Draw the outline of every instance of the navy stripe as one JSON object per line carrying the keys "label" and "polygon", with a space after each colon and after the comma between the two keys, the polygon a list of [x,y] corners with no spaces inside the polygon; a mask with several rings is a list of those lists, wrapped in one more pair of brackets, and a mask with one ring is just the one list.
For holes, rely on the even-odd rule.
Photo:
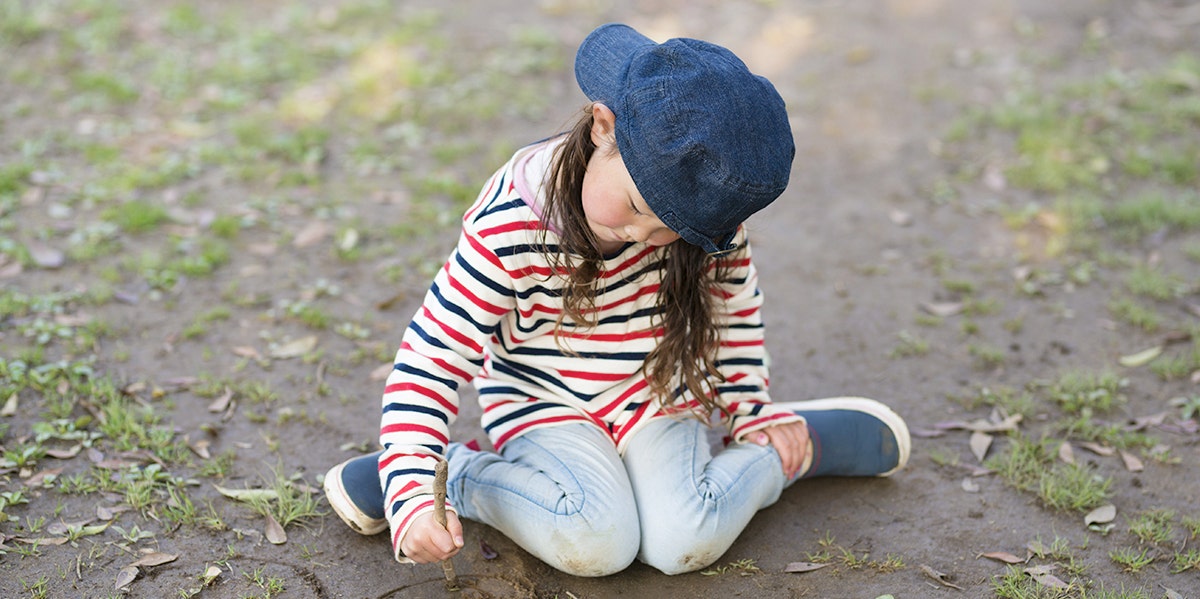
{"label": "navy stripe", "polygon": [[520,409],[506,415],[493,421],[489,427],[489,430],[500,427],[509,422],[523,418],[529,415],[545,409],[559,408],[564,406],[556,404],[543,402],[539,402]]}
{"label": "navy stripe", "polygon": [[439,383],[453,390],[458,390],[459,382],[455,380],[438,377],[424,370],[413,367],[400,363],[396,363],[393,369],[401,372]]}
{"label": "navy stripe", "polygon": [[396,402],[390,402],[382,408],[384,414],[391,412],[405,412],[409,413],[422,414],[435,417],[448,424],[449,420],[448,415],[442,410],[427,406],[408,404],[404,404]]}

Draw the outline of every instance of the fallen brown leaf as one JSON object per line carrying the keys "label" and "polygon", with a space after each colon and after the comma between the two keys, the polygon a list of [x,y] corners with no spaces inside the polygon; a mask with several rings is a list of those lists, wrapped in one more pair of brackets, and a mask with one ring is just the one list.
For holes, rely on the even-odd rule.
{"label": "fallen brown leaf", "polygon": [[1115,505],[1109,504],[1094,509],[1085,516],[1085,525],[1100,524],[1104,524],[1114,521],[1116,514],[1116,510]]}
{"label": "fallen brown leaf", "polygon": [[1024,563],[1026,560],[1006,552],[999,551],[995,552],[991,552],[980,554],[984,557],[1010,564]]}
{"label": "fallen brown leaf", "polygon": [[832,564],[829,563],[816,563],[799,561],[790,563],[786,566],[784,572],[787,573],[804,573],[822,569]]}
{"label": "fallen brown leaf", "polygon": [[0,416],[9,417],[15,415],[18,407],[18,394],[14,391],[7,399],[4,405],[0,410]]}
{"label": "fallen brown leaf", "polygon": [[267,514],[264,535],[269,542],[277,545],[287,543],[287,535],[283,528],[271,514]]}
{"label": "fallen brown leaf", "polygon": [[1067,464],[1075,464],[1074,452],[1069,442],[1064,441],[1064,442],[1060,444],[1058,451],[1058,456],[1061,461]]}
{"label": "fallen brown leaf", "polygon": [[292,245],[297,248],[302,248],[311,246],[320,242],[332,232],[331,228],[327,223],[320,221],[315,221],[310,223],[298,232],[294,238]]}
{"label": "fallen brown leaf", "polygon": [[931,302],[925,302],[920,305],[921,309],[933,316],[944,317],[954,316],[962,312],[964,305],[962,302],[943,302],[939,303]]}
{"label": "fallen brown leaf", "polygon": [[222,395],[216,398],[208,405],[207,410],[211,413],[221,413],[228,407],[233,396],[233,392],[227,387]]}
{"label": "fallen brown leaf", "polygon": [[949,581],[947,575],[934,569],[927,565],[921,564],[919,567],[923,574],[942,585],[959,590],[964,590],[963,587],[957,585]]}
{"label": "fallen brown leaf", "polygon": [[152,567],[172,562],[178,559],[178,555],[158,552],[149,552],[126,567]]}
{"label": "fallen brown leaf", "polygon": [[78,455],[82,449],[82,444],[77,444],[67,449],[49,449],[45,452],[47,456],[59,459],[69,459]]}
{"label": "fallen brown leaf", "polygon": [[1023,571],[1032,577],[1039,584],[1046,587],[1056,589],[1068,589],[1069,585],[1051,573],[1056,567],[1052,564],[1028,568]]}
{"label": "fallen brown leaf", "polygon": [[971,450],[978,462],[982,463],[986,457],[986,455],[993,441],[993,437],[989,434],[977,431],[972,433],[969,440],[969,445]]}
{"label": "fallen brown leaf", "polygon": [[1080,447],[1088,450],[1098,455],[1107,457],[1115,455],[1116,450],[1110,447],[1103,446],[1093,442],[1085,442],[1080,443]]}
{"label": "fallen brown leaf", "polygon": [[1139,458],[1132,454],[1123,450],[1119,452],[1122,460],[1127,470],[1131,472],[1142,472],[1144,469],[1144,464]]}
{"label": "fallen brown leaf", "polygon": [[289,359],[303,356],[315,349],[318,339],[315,335],[294,340],[279,346],[273,348],[270,352],[270,357],[277,359]]}
{"label": "fallen brown leaf", "polygon": [[133,566],[125,566],[119,570],[115,580],[114,588],[119,590],[129,585],[137,578],[139,571],[137,567]]}

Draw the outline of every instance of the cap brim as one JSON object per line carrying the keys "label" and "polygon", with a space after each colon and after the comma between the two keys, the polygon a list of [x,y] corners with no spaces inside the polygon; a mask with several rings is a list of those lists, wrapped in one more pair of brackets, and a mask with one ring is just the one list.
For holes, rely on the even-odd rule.
{"label": "cap brim", "polygon": [[640,49],[658,44],[625,24],[611,23],[600,26],[587,36],[578,49],[575,62],[575,76],[582,91],[591,101],[612,103],[619,99],[631,57]]}

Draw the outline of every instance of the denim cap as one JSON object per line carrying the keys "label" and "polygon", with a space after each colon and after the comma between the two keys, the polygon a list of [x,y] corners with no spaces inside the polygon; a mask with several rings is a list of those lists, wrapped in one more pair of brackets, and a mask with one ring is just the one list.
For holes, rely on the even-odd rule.
{"label": "denim cap", "polygon": [[616,115],[615,136],[620,154],[636,186],[655,215],[688,242],[715,254],[733,249],[738,227],[749,217],[775,200],[787,187],[795,148],[784,102],[768,79],[752,74],[743,62],[726,48],[696,39],[678,38],[659,44],[623,24],[607,24],[595,29],[582,43],[576,55],[575,76],[588,99],[607,105]]}

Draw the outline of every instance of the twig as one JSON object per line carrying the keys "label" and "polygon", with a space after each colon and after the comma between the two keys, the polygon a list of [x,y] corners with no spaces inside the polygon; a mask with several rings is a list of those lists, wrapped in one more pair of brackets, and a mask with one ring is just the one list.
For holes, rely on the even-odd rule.
{"label": "twig", "polygon": [[[445,460],[440,460],[435,467],[434,493],[435,505],[434,513],[436,522],[444,528],[448,527],[445,507],[445,503],[447,492],[447,464]],[[451,592],[460,590],[455,569],[450,559],[441,561],[446,581],[446,589]]]}

